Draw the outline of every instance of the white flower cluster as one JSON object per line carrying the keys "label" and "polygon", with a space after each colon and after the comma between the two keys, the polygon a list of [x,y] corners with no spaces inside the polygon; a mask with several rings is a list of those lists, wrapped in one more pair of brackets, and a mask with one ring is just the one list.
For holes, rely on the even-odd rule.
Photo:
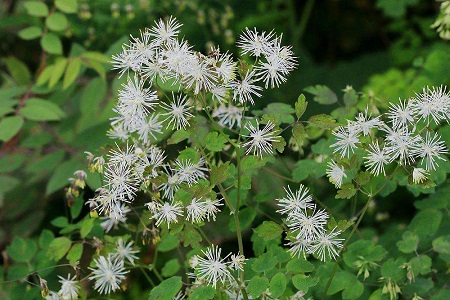
{"label": "white flower cluster", "polygon": [[76,275],[73,276],[73,277],[69,274],[67,274],[67,278],[61,277],[63,276],[58,276],[61,287],[59,291],[57,293],[52,291],[45,297],[45,299],[50,300],[74,300],[79,298],[79,291],[81,287],[79,282],[80,281],[76,280]]}
{"label": "white flower cluster", "polygon": [[246,260],[244,256],[239,254],[237,255],[230,253],[223,258],[221,256],[222,249],[217,246],[211,245],[213,246],[207,248],[206,251],[202,251],[203,256],[194,255],[190,260],[190,266],[194,269],[194,273],[190,275],[197,280],[199,285],[205,285],[203,284],[212,285],[215,289],[219,282],[220,283],[225,286],[231,286],[236,283],[236,281],[232,273],[239,270],[243,272],[243,266]]}
{"label": "white flower cluster", "polygon": [[[396,162],[405,168],[412,167],[412,179],[415,184],[420,183],[427,179],[430,171],[435,171],[438,166],[438,161],[445,160],[444,156],[448,151],[440,135],[430,128],[434,125],[438,125],[443,121],[450,122],[450,94],[446,92],[446,88],[442,86],[438,88],[424,88],[423,92],[406,101],[401,101],[397,104],[391,104],[386,114],[387,122],[383,122],[380,116],[372,118],[367,109],[356,117],[356,121],[348,121],[347,126],[339,126],[333,133],[337,141],[332,145],[334,152],[339,154],[343,157],[350,157],[357,148],[363,148],[362,137],[366,136],[371,140],[366,149],[365,163],[367,170],[376,176],[380,174],[386,175],[385,166],[391,163]],[[343,167],[331,160],[327,172],[331,182],[339,188],[346,175]],[[384,137],[375,137],[376,131],[384,133]]]}
{"label": "white flower cluster", "polygon": [[285,188],[286,197],[277,200],[281,209],[276,211],[286,216],[285,222],[289,229],[288,235],[289,241],[287,245],[290,246],[289,252],[295,256],[303,255],[306,259],[306,254],[316,254],[320,260],[325,261],[327,257],[334,259],[339,255],[339,251],[342,246],[342,239],[336,237],[342,232],[334,228],[328,232],[326,228],[329,215],[323,210],[317,209],[314,203],[311,195],[309,195],[309,189],[301,185],[295,193],[291,191],[290,187]]}
{"label": "white flower cluster", "polygon": [[110,253],[106,256],[101,256],[97,259],[94,259],[95,268],[89,268],[92,272],[92,276],[89,277],[90,280],[95,280],[94,288],[101,294],[108,294],[117,290],[120,289],[121,282],[125,279],[126,275],[129,271],[125,269],[125,262],[128,261],[133,267],[135,264],[135,260],[139,259],[134,255],[140,251],[133,250],[133,243],[132,241],[125,244],[122,238],[118,238],[114,253]]}

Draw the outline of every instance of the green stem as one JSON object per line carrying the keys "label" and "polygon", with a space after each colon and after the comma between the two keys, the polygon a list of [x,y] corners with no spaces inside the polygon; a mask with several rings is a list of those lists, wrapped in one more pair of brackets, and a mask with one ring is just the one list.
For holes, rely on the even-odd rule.
{"label": "green stem", "polygon": [[[309,20],[311,15],[312,10],[314,6],[315,0],[308,0],[305,5],[304,9],[301,16],[300,23],[298,26],[292,27],[295,28],[293,36],[293,43],[296,47],[297,46],[299,41],[301,40],[305,31]],[[290,0],[290,5],[293,9],[293,2],[297,2],[292,0],[291,2]],[[296,10],[291,10],[294,11]]]}
{"label": "green stem", "polygon": [[[346,246],[356,231],[366,212],[372,199],[373,198],[369,198],[366,203],[355,225],[349,235],[344,242],[340,252],[339,255],[341,255],[343,250]],[[328,281],[323,294],[322,296],[322,300],[326,299],[327,292],[331,284],[337,269],[339,262],[343,259],[338,259],[334,264],[333,270],[331,275]]]}
{"label": "green stem", "polygon": [[139,267],[139,268],[143,274],[144,276],[147,280],[152,286],[153,287],[155,287],[156,286],[152,279],[151,279],[145,271],[143,267]]}

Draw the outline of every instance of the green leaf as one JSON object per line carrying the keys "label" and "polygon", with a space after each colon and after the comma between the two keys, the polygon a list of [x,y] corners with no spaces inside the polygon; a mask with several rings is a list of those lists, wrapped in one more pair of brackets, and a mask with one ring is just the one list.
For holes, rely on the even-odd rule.
{"label": "green leaf", "polygon": [[80,234],[81,238],[84,238],[90,233],[94,226],[94,221],[95,219],[88,216],[82,221],[80,230]]}
{"label": "green leaf", "polygon": [[217,185],[221,183],[227,179],[229,175],[228,169],[229,171],[230,162],[225,162],[227,163],[222,164],[219,166],[212,165],[211,167],[210,174],[210,180],[212,185]]}
{"label": "green leaf", "polygon": [[102,80],[106,80],[106,72],[104,66],[99,62],[95,60],[82,60],[82,63],[86,65],[88,67],[94,70],[99,76]]}
{"label": "green leaf", "polygon": [[251,297],[255,299],[259,297],[262,293],[266,291],[269,286],[269,282],[268,278],[264,277],[254,276],[249,282],[247,286],[247,290]]}
{"label": "green leaf", "polygon": [[305,91],[314,95],[314,101],[324,105],[328,105],[336,103],[338,100],[337,95],[330,89],[326,86],[322,85],[318,85],[314,86],[311,86],[304,89]]}
{"label": "green leaf", "polygon": [[48,6],[43,2],[37,1],[26,1],[24,4],[25,9],[26,9],[28,14],[32,16],[43,17],[47,16],[49,12]]}
{"label": "green leaf", "polygon": [[109,63],[110,59],[110,57],[99,52],[87,51],[80,55],[80,57],[93,61],[97,61],[103,63]]}
{"label": "green leaf", "polygon": [[283,294],[286,288],[287,282],[286,277],[284,273],[278,272],[280,273],[275,274],[272,278],[269,285],[269,292],[270,290],[272,298],[277,298]]}
{"label": "green leaf", "polygon": [[19,132],[22,127],[24,123],[23,118],[19,116],[11,116],[1,119],[0,124],[0,141],[6,142],[10,140],[12,138]]}
{"label": "green leaf", "polygon": [[20,111],[21,115],[30,120],[35,121],[52,121],[59,120],[66,115],[57,105],[49,101],[43,99],[35,98],[31,98],[27,100],[27,101],[24,107]]}
{"label": "green leaf", "polygon": [[286,147],[286,142],[283,137],[279,137],[276,141],[272,142],[273,147],[278,151],[278,152],[283,153],[284,149],[285,145]]}
{"label": "green leaf", "polygon": [[213,299],[216,293],[216,290],[211,286],[200,286],[196,288],[195,289],[189,297],[189,300],[198,300]]}
{"label": "green leaf", "polygon": [[38,242],[40,248],[43,249],[47,249],[49,246],[51,242],[55,237],[52,231],[48,230],[49,229],[45,229],[41,231]]}
{"label": "green leaf", "polygon": [[294,138],[297,145],[301,146],[304,142],[307,137],[307,135],[303,124],[299,123],[297,123],[293,125],[292,130],[292,134]]}
{"label": "green leaf", "polygon": [[390,0],[377,0],[376,4],[377,8],[381,9],[386,16],[394,18],[398,18],[404,16],[406,12],[407,6],[412,5],[418,3],[419,0],[398,0],[394,1]]}
{"label": "green leaf", "polygon": [[306,293],[309,289],[311,287],[315,286],[319,282],[319,278],[317,277],[308,276],[303,274],[298,274],[292,277],[292,282],[294,286],[297,290],[300,290]]}
{"label": "green leaf", "polygon": [[39,158],[36,158],[26,166],[25,170],[28,174],[29,173],[48,172],[51,171],[55,168],[64,160],[65,152],[63,149],[53,152]]}
{"label": "green leaf", "polygon": [[441,236],[433,240],[432,244],[433,248],[434,251],[443,254],[450,254],[450,235],[444,235],[446,236]]}
{"label": "green leaf", "polygon": [[257,227],[254,231],[257,235],[261,237],[265,240],[272,240],[280,237],[283,231],[282,227],[276,223],[271,221],[264,221],[261,225]]}
{"label": "green leaf", "polygon": [[344,252],[343,257],[344,261],[346,265],[352,268],[356,269],[355,262],[361,259],[362,257],[369,262],[378,262],[382,260],[386,256],[387,252],[381,245],[376,245],[373,241],[367,240],[359,240],[352,243],[347,247],[347,251]]}
{"label": "green leaf", "polygon": [[298,119],[300,119],[303,115],[306,110],[308,102],[307,102],[305,97],[304,94],[300,94],[300,95],[298,98],[296,103],[295,104],[295,112]]}
{"label": "green leaf", "polygon": [[68,220],[67,218],[63,216],[58,216],[60,217],[57,217],[50,222],[53,226],[60,228],[63,228],[69,225]]}
{"label": "green leaf", "polygon": [[287,271],[291,272],[292,273],[299,273],[312,272],[314,269],[314,265],[306,260],[301,258],[293,258],[287,263],[286,267]]}
{"label": "green leaf", "polygon": [[31,40],[40,37],[42,33],[42,29],[40,27],[36,26],[30,26],[19,31],[18,33],[19,37],[25,40]]}
{"label": "green leaf", "polygon": [[65,89],[71,85],[77,78],[79,74],[81,66],[81,62],[79,58],[75,57],[70,59],[63,79],[63,89]]}
{"label": "green leaf", "polygon": [[356,105],[358,101],[358,96],[356,92],[353,88],[349,88],[351,89],[346,89],[343,99],[345,105],[351,107]]}
{"label": "green leaf", "polygon": [[174,258],[166,262],[164,266],[161,271],[162,276],[165,277],[170,277],[174,275],[179,271],[180,267],[181,267],[179,262],[178,259]]}
{"label": "green leaf", "polygon": [[58,36],[53,33],[48,33],[43,37],[41,38],[40,42],[41,46],[46,52],[50,54],[61,55],[62,53],[63,47],[62,49],[62,44]]}
{"label": "green leaf", "polygon": [[180,142],[189,138],[190,134],[188,131],[181,129],[176,131],[175,130],[172,135],[167,141],[167,143],[168,145],[177,144]]}
{"label": "green leaf", "polygon": [[190,245],[195,249],[200,247],[200,242],[202,241],[202,237],[201,236],[195,228],[190,224],[186,223],[186,224],[184,228],[182,238],[184,246],[187,247]]}
{"label": "green leaf", "polygon": [[46,25],[50,30],[55,31],[60,31],[64,30],[68,27],[69,23],[68,20],[64,14],[57,12],[55,12],[47,17],[46,20]]}
{"label": "green leaf", "polygon": [[442,212],[438,210],[434,209],[424,209],[416,214],[409,225],[408,229],[415,233],[419,238],[421,240],[428,236],[433,236],[438,229],[442,219]]}
{"label": "green leaf", "polygon": [[174,235],[169,234],[162,238],[161,242],[157,244],[157,247],[158,251],[163,252],[167,252],[177,248],[179,244],[179,242],[178,237]]}
{"label": "green leaf", "polygon": [[65,237],[58,237],[53,240],[50,244],[47,251],[47,255],[56,262],[63,258],[69,250],[72,244],[71,240],[69,238]]}
{"label": "green leaf", "polygon": [[220,152],[225,146],[227,142],[227,140],[221,133],[220,135],[216,132],[211,132],[207,135],[206,140],[206,148],[211,151],[214,152]]}
{"label": "green leaf", "polygon": [[425,275],[431,272],[431,269],[432,261],[430,257],[426,255],[421,255],[411,259],[410,262],[413,272],[416,275]]}
{"label": "green leaf", "polygon": [[3,58],[1,61],[5,63],[9,73],[14,80],[17,84],[18,85],[27,85],[31,80],[31,75],[26,64],[19,60],[13,57],[9,57],[7,58]]}
{"label": "green leaf", "polygon": [[12,190],[18,185],[20,184],[20,181],[16,178],[11,176],[5,175],[0,175],[0,198],[1,196],[1,195],[8,192]]}
{"label": "green leaf", "polygon": [[49,81],[50,77],[52,76],[54,65],[50,65],[46,67],[45,68],[41,73],[38,78],[36,84],[38,86],[40,86],[44,84]]}
{"label": "green leaf", "polygon": [[262,272],[266,272],[271,270],[275,267],[278,262],[277,258],[272,255],[274,254],[270,253],[265,253],[260,256],[256,258],[252,265],[252,270],[258,273]]}
{"label": "green leaf", "polygon": [[35,255],[37,253],[38,247],[34,240],[17,237],[14,237],[11,243],[6,249],[7,252],[12,259],[17,262],[29,262]]}
{"label": "green leaf", "polygon": [[19,153],[16,153],[12,154],[4,155],[4,156],[0,158],[0,172],[11,172],[16,170],[21,167],[25,160],[26,156],[27,155]]}
{"label": "green leaf", "polygon": [[318,127],[322,129],[332,129],[336,127],[337,126],[336,122],[337,121],[333,119],[332,116],[324,114],[318,114],[320,115],[315,115],[310,117],[308,120],[308,121],[310,125]]}
{"label": "green leaf", "polygon": [[[243,230],[249,227],[255,218],[257,214],[255,210],[251,207],[247,207],[239,211],[239,217],[241,230]],[[236,227],[235,222],[230,220],[229,226],[231,231],[234,232],[236,231]]]}
{"label": "green leaf", "polygon": [[282,123],[286,123],[290,124],[294,122],[295,120],[293,116],[291,115],[295,113],[295,109],[292,106],[285,103],[281,103],[277,102],[278,103],[271,103],[262,111],[265,113],[269,115],[274,117],[278,122],[276,122],[277,124]]}
{"label": "green leaf", "polygon": [[52,74],[50,77],[49,83],[49,87],[51,88],[57,83],[64,73],[65,67],[66,69],[67,59],[65,58],[58,58],[55,64],[54,65]]}
{"label": "green leaf", "polygon": [[79,162],[76,158],[74,158],[61,164],[56,168],[47,184],[46,190],[46,194],[48,195],[69,184],[67,178],[72,177],[75,170],[81,169],[83,168],[83,164]]}
{"label": "green leaf", "polygon": [[182,286],[182,280],[180,276],[174,276],[176,277],[169,278],[161,282],[158,286],[154,287],[151,291],[148,299],[151,300],[173,300],[181,288]]}
{"label": "green leaf", "polygon": [[[84,201],[82,197],[77,197],[79,198],[76,198],[70,207],[70,212],[72,219],[76,219],[79,215],[81,213],[84,203]],[[88,178],[92,177],[93,176],[89,176]],[[93,187],[91,186],[90,186],[91,188]],[[88,184],[89,186],[89,183]]]}
{"label": "green leaf", "polygon": [[67,254],[66,258],[68,259],[70,264],[74,264],[78,261],[79,261],[82,255],[83,251],[83,244],[81,243],[77,243],[73,245]]}
{"label": "green leaf", "polygon": [[397,242],[396,244],[399,250],[404,253],[410,253],[415,252],[419,243],[419,237],[412,232],[411,231],[407,231],[403,233],[402,240]]}
{"label": "green leaf", "polygon": [[78,12],[78,4],[77,0],[55,0],[55,6],[61,11],[69,14]]}
{"label": "green leaf", "polygon": [[329,139],[320,139],[320,140],[315,143],[315,144],[311,146],[311,149],[313,153],[323,155],[333,155],[333,148],[330,146],[333,144],[333,140]]}
{"label": "green leaf", "polygon": [[356,193],[356,190],[352,183],[345,183],[343,185],[342,183],[340,190],[338,190],[337,195],[334,197],[337,199],[349,199],[353,197]]}
{"label": "green leaf", "polygon": [[401,268],[401,267],[405,261],[403,257],[400,258],[394,261],[393,257],[389,259],[383,263],[380,272],[381,270],[381,275],[384,277],[389,277],[395,280],[396,281],[398,281],[405,277],[406,273],[404,269]]}

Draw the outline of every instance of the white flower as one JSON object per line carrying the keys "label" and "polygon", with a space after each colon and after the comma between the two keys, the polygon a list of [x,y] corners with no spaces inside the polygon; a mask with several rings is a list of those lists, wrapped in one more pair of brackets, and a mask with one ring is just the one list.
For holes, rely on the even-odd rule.
{"label": "white flower", "polygon": [[158,103],[158,99],[156,92],[152,91],[148,88],[144,88],[145,81],[135,76],[133,81],[129,78],[127,83],[119,93],[118,102],[115,109],[121,115],[127,117],[123,119],[130,123],[124,125],[128,128],[134,128],[141,122],[136,120],[145,118],[149,113],[154,110]]}
{"label": "white flower", "polygon": [[247,124],[245,127],[249,131],[249,135],[244,135],[244,137],[250,138],[247,142],[243,144],[243,147],[248,147],[245,154],[249,154],[251,151],[255,155],[262,157],[263,153],[272,154],[272,142],[276,142],[280,140],[280,137],[278,136],[276,131],[273,131],[275,124],[270,121],[269,120],[263,129],[259,129],[259,123],[256,119],[256,126],[249,122]]}
{"label": "white flower", "polygon": [[71,300],[78,299],[79,295],[78,296],[78,291],[80,288],[78,281],[76,280],[76,276],[75,274],[72,278],[70,274],[69,275],[68,273],[67,278],[65,278],[61,276],[57,276],[62,280],[58,281],[63,285],[61,285],[61,289],[59,290],[58,295],[63,299],[67,300]]}
{"label": "white flower", "polygon": [[443,160],[446,159],[439,155],[443,154],[448,153],[445,143],[436,132],[432,137],[430,133],[431,132],[427,132],[424,140],[422,140],[419,142],[415,151],[422,159],[421,163],[424,164],[425,161],[425,168],[427,171],[431,170],[435,170],[437,165],[436,159]]}
{"label": "white flower", "polygon": [[237,101],[242,104],[249,102],[254,105],[254,101],[252,95],[259,97],[262,95],[258,92],[262,90],[261,87],[253,84],[258,80],[255,77],[255,70],[247,73],[242,81],[234,80],[229,83],[229,87],[233,90],[233,101]]}
{"label": "white flower", "polygon": [[220,103],[225,102],[226,99],[225,99],[228,95],[227,87],[223,85],[214,85],[211,89],[210,91],[212,96],[212,99],[217,101]]}
{"label": "white flower", "polygon": [[106,165],[104,174],[106,182],[105,188],[110,191],[109,193],[116,196],[120,201],[130,202],[134,200],[134,195],[138,188],[138,182],[131,167],[126,161],[121,161],[123,162],[113,163],[110,162]]}
{"label": "white flower", "polygon": [[243,50],[243,54],[249,53],[251,55],[257,57],[261,56],[261,54],[265,55],[269,53],[269,50],[274,42],[270,40],[275,36],[273,32],[266,33],[265,31],[260,34],[254,27],[253,31],[247,28],[240,36],[237,42],[237,46]]}
{"label": "white flower", "polygon": [[138,253],[140,252],[138,250],[134,250],[132,249],[133,243],[133,241],[131,241],[125,245],[121,237],[117,241],[117,246],[114,253],[113,254],[114,259],[125,261],[126,258],[134,267],[135,263],[134,260],[138,259],[139,258],[133,254]]}
{"label": "white flower", "polygon": [[415,153],[419,143],[421,141],[421,137],[418,135],[413,136],[407,127],[399,127],[396,131],[386,127],[387,133],[385,140],[385,153],[389,156],[391,161],[392,161],[398,158],[403,165],[407,165],[415,161]]}
{"label": "white flower", "polygon": [[174,17],[170,16],[169,21],[165,22],[161,19],[157,21],[153,27],[149,29],[148,35],[154,38],[152,42],[153,44],[158,45],[172,40],[178,36],[179,30],[182,25]]}
{"label": "white flower", "polygon": [[329,178],[330,182],[334,184],[336,188],[340,188],[342,184],[343,178],[346,178],[347,176],[344,171],[344,167],[342,166],[338,166],[336,162],[332,160],[327,163],[328,167],[326,171],[326,173]]}
{"label": "white flower", "polygon": [[385,174],[384,166],[388,164],[390,160],[389,156],[386,154],[385,149],[381,149],[378,143],[378,141],[376,141],[376,142],[369,145],[370,150],[368,151],[368,155],[365,157],[366,161],[366,166],[369,171],[376,176],[377,176],[381,173]]}
{"label": "white flower", "polygon": [[125,274],[129,272],[125,270],[123,260],[118,260],[112,259],[111,255],[107,255],[109,257],[101,256],[97,259],[93,259],[96,266],[95,268],[89,268],[92,272],[93,275],[88,278],[91,280],[96,280],[94,287],[100,294],[108,294],[112,291],[120,290],[120,283],[126,278]]}
{"label": "white flower", "polygon": [[307,240],[314,240],[318,238],[323,232],[328,219],[328,214],[323,210],[315,210],[309,214],[306,212],[300,211],[296,214],[289,215],[287,222],[288,227],[294,232],[296,232],[296,239],[303,238]]}
{"label": "white flower", "polygon": [[218,76],[225,84],[227,83],[235,77],[235,74],[236,64],[233,60],[231,54],[225,53],[221,53],[216,59],[216,71]]}
{"label": "white flower", "polygon": [[223,284],[227,282],[231,282],[234,280],[230,272],[228,265],[225,261],[230,254],[228,254],[223,260],[220,256],[221,254],[221,250],[218,246],[214,246],[210,247],[205,251],[201,250],[203,254],[206,258],[199,256],[198,258],[198,262],[194,269],[199,279],[204,280],[208,285],[212,285],[215,289],[219,282]]}
{"label": "white flower", "polygon": [[280,199],[276,199],[278,202],[278,206],[283,208],[276,211],[282,214],[286,214],[290,215],[299,213],[299,211],[304,210],[311,209],[315,209],[315,204],[311,202],[313,200],[311,195],[308,195],[309,191],[310,190],[303,185],[301,183],[299,188],[294,194],[291,190],[289,186],[284,189],[287,195],[286,197]]}
{"label": "white flower", "polygon": [[359,142],[358,136],[358,132],[355,127],[350,123],[346,126],[340,126],[335,130],[333,131],[333,135],[335,136],[337,141],[330,146],[336,149],[332,150],[335,154],[337,152],[341,154],[342,157],[350,157],[350,153],[351,155],[357,147],[357,145]]}
{"label": "white flower", "polygon": [[246,259],[244,255],[237,254],[239,255],[232,254],[230,258],[231,261],[229,266],[231,269],[243,271],[243,264],[244,266],[245,262]]}
{"label": "white flower", "polygon": [[127,219],[126,214],[130,212],[131,210],[130,208],[123,203],[119,204],[117,209],[111,209],[109,215],[101,218],[103,221],[100,225],[104,230],[107,234],[113,227],[116,227],[119,223],[123,223],[126,224]]}
{"label": "white flower", "polygon": [[169,200],[173,200],[174,195],[175,193],[179,188],[179,176],[175,169],[173,169],[168,165],[164,165],[163,168],[163,172],[167,177],[167,181],[162,183],[157,187],[159,191],[163,192],[163,197]]}
{"label": "white flower", "polygon": [[164,151],[153,144],[145,149],[145,153],[141,148],[136,147],[136,154],[138,158],[135,164],[134,169],[135,172],[142,182],[158,176],[157,169],[163,165],[165,157],[164,155]]}
{"label": "white flower", "polygon": [[211,218],[215,221],[217,212],[220,212],[219,206],[222,206],[223,204],[220,199],[217,199],[213,200],[209,198],[207,198],[204,202],[205,207],[204,205],[207,220],[209,222]]}
{"label": "white flower", "polygon": [[422,168],[414,168],[413,171],[412,175],[412,179],[414,184],[419,184],[426,180],[429,175],[429,172]]}
{"label": "white flower", "polygon": [[117,122],[113,125],[111,125],[111,129],[108,130],[107,136],[111,138],[112,139],[118,139],[122,141],[123,142],[127,140],[130,136],[130,132],[126,129],[125,129],[123,121],[119,121],[121,122]]}
{"label": "white flower", "polygon": [[167,113],[162,113],[161,116],[167,116],[164,122],[169,120],[167,126],[170,127],[172,123],[172,129],[176,129],[178,130],[182,128],[185,129],[189,126],[189,119],[194,116],[190,112],[191,105],[188,102],[187,97],[180,94],[176,97],[172,93],[173,100],[170,104],[162,103],[160,105],[163,109],[167,111]]}
{"label": "white flower", "polygon": [[286,245],[290,247],[287,252],[290,252],[293,257],[298,257],[303,256],[306,260],[306,254],[307,254],[311,253],[312,245],[312,241],[301,236],[299,237],[294,237],[293,241],[288,242]]}
{"label": "white flower", "polygon": [[313,246],[310,250],[318,255],[320,260],[325,261],[327,256],[331,258],[331,259],[335,259],[339,254],[339,250],[343,247],[342,242],[345,239],[335,238],[341,233],[338,229],[336,232],[336,226],[330,233],[322,232],[320,233],[315,241]]}
{"label": "white flower", "polygon": [[356,128],[357,132],[362,132],[364,136],[368,135],[369,134],[371,129],[374,128],[378,128],[384,124],[380,119],[380,116],[374,117],[376,118],[371,119],[371,112],[369,115],[368,111],[368,107],[367,106],[363,114],[361,111],[356,118],[356,121],[354,125]]}
{"label": "white flower", "polygon": [[176,165],[175,169],[177,173],[178,177],[178,183],[186,182],[190,186],[197,183],[199,179],[205,179],[206,175],[205,172],[208,171],[208,168],[204,167],[205,163],[204,159],[200,158],[198,162],[194,164],[191,160],[175,160],[175,165]]}
{"label": "white flower", "polygon": [[123,47],[123,52],[120,53],[112,56],[112,65],[114,70],[119,68],[119,77],[121,77],[124,73],[128,73],[131,70],[135,72],[139,70],[141,66],[141,62],[136,56],[135,52],[130,50]]}
{"label": "white flower", "polygon": [[193,198],[190,204],[186,206],[187,214],[186,219],[191,222],[194,223],[198,223],[204,220],[205,216],[206,216],[205,203],[199,200],[201,200],[202,199]]}
{"label": "white flower", "polygon": [[162,122],[158,120],[160,115],[155,113],[151,115],[146,119],[143,119],[143,122],[139,125],[137,129],[137,133],[139,134],[139,140],[143,142],[144,144],[148,144],[150,140],[150,136],[154,138],[152,139],[156,139],[156,134],[162,134]]}
{"label": "white flower", "polygon": [[396,130],[402,127],[415,124],[412,103],[411,101],[401,101],[400,99],[398,104],[391,103],[389,107],[389,111],[387,115],[390,120],[393,129]]}
{"label": "white flower", "polygon": [[229,105],[222,104],[217,108],[214,110],[212,116],[219,119],[218,123],[219,123],[220,126],[225,127],[232,129],[236,123],[238,128],[239,127],[241,126],[241,122],[244,108],[235,106],[230,103],[227,104]]}
{"label": "white flower", "polygon": [[206,62],[197,58],[197,59],[192,61],[185,75],[183,82],[187,88],[193,87],[193,91],[196,96],[201,91],[210,91],[217,82],[217,75],[215,70]]}
{"label": "white flower", "polygon": [[449,120],[450,102],[450,94],[446,93],[446,89],[442,86],[439,88],[431,88],[431,90],[428,86],[423,88],[423,94],[416,94],[416,98],[413,99],[412,104],[412,109],[416,115],[418,115],[420,120],[422,119],[429,123],[431,118],[437,124],[439,124],[441,120]]}
{"label": "white flower", "polygon": [[156,221],[155,225],[158,227],[162,222],[166,222],[169,229],[170,227],[170,223],[178,223],[178,216],[183,216],[183,209],[179,203],[174,203],[170,204],[169,202],[165,202],[163,205],[157,202],[153,201],[146,204],[146,205],[152,213],[151,219],[157,220]]}

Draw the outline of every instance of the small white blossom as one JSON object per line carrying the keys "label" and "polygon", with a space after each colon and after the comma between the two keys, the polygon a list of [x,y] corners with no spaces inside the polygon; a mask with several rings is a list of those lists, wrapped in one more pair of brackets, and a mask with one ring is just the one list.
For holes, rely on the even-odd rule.
{"label": "small white blossom", "polygon": [[323,232],[319,234],[311,250],[313,252],[317,254],[320,260],[325,261],[328,255],[331,259],[335,259],[339,254],[339,250],[343,247],[342,242],[345,239],[336,238],[341,232],[335,228],[329,233]]}
{"label": "small white blossom", "polygon": [[222,104],[217,108],[214,110],[212,116],[219,119],[218,123],[219,123],[220,126],[225,127],[232,129],[236,123],[237,127],[241,127],[241,123],[243,115],[243,110],[245,110],[241,107],[235,106],[230,103],[226,104],[228,105]]}
{"label": "small white blossom", "polygon": [[286,193],[286,197],[280,199],[276,199],[278,202],[278,206],[283,208],[276,211],[281,214],[294,215],[298,213],[303,210],[303,211],[309,209],[315,209],[315,204],[311,201],[313,200],[311,195],[308,195],[309,189],[302,185],[301,184],[299,188],[294,194],[291,190],[289,186],[284,189]]}
{"label": "small white blossom", "polygon": [[180,130],[181,128],[186,129],[189,125],[189,119],[194,116],[190,112],[191,105],[188,102],[187,97],[180,94],[176,97],[172,94],[173,100],[170,104],[162,103],[160,105],[163,109],[167,111],[167,113],[162,113],[161,116],[167,116],[164,122],[169,121],[167,125],[169,128],[172,124],[172,129]]}
{"label": "small white blossom", "polygon": [[346,156],[349,157],[351,156],[349,155],[354,153],[354,149],[356,149],[359,142],[358,133],[357,129],[350,123],[346,126],[339,126],[335,131],[334,129],[333,134],[336,138],[336,142],[330,146],[336,149],[333,150],[334,153],[340,153],[342,158]]}
{"label": "small white blossom", "polygon": [[174,223],[178,223],[178,216],[183,216],[183,211],[182,206],[178,203],[174,203],[170,204],[169,202],[165,202],[163,205],[157,202],[153,201],[146,204],[146,205],[152,213],[151,219],[157,220],[156,221],[155,225],[158,227],[162,222],[166,222],[168,228],[170,228],[170,224]]}
{"label": "small white blossom", "polygon": [[414,125],[415,123],[414,117],[414,113],[411,101],[406,101],[399,100],[398,104],[391,103],[387,115],[391,123],[394,130],[410,125]]}
{"label": "small white blossom", "polygon": [[427,132],[424,139],[419,142],[415,151],[418,155],[418,156],[422,158],[422,164],[425,164],[425,169],[428,171],[432,170],[436,170],[437,163],[436,159],[445,161],[445,158],[440,155],[448,153],[445,143],[436,132],[433,136],[428,132]]}
{"label": "small white blossom", "polygon": [[382,172],[384,176],[385,175],[385,171],[384,166],[388,164],[390,160],[389,156],[385,153],[385,149],[380,148],[380,147],[377,140],[376,142],[369,145],[368,155],[365,157],[366,161],[366,166],[369,171],[376,176],[378,176]]}
{"label": "small white blossom", "polygon": [[288,226],[292,231],[296,233],[296,238],[303,238],[307,240],[314,240],[318,238],[323,232],[329,216],[324,210],[314,210],[310,213],[301,211],[297,214],[288,215],[291,217],[287,220]]}
{"label": "small white blossom", "polygon": [[152,37],[154,37],[152,44],[159,45],[165,42],[168,42],[174,39],[178,36],[179,30],[182,25],[175,18],[171,16],[167,22],[165,22],[161,19],[155,22],[155,26],[150,29],[147,34]]}
{"label": "small white blossom", "polygon": [[107,234],[112,228],[116,227],[120,223],[126,224],[127,219],[126,215],[132,210],[127,206],[124,204],[126,203],[121,203],[117,209],[111,209],[109,215],[100,219],[104,221],[100,224],[100,225]]}
{"label": "small white blossom", "polygon": [[175,163],[176,167],[175,167],[178,177],[178,183],[186,182],[190,186],[197,183],[199,179],[205,179],[206,175],[205,173],[209,169],[206,167],[204,167],[205,163],[204,159],[200,158],[197,163],[193,163],[189,160],[176,160]]}
{"label": "small white blossom", "polygon": [[260,91],[263,89],[259,86],[254,84],[257,80],[256,76],[255,71],[251,71],[246,73],[245,77],[241,81],[236,79],[230,82],[229,86],[233,91],[233,101],[238,102],[242,104],[249,102],[254,105],[253,95],[258,96],[256,97],[261,97]]}
{"label": "small white blossom", "polygon": [[347,176],[344,171],[344,167],[342,166],[336,165],[338,164],[334,161],[332,160],[327,163],[328,167],[326,171],[327,176],[329,177],[330,182],[334,184],[336,188],[340,188],[342,184],[343,178],[346,178]]}
{"label": "small white blossom", "polygon": [[79,295],[78,294],[80,287],[79,283],[76,279],[76,275],[75,274],[72,278],[68,273],[67,278],[61,277],[63,276],[58,276],[61,280],[58,281],[61,283],[61,288],[58,292],[58,295],[62,298],[60,299],[69,300],[73,300],[78,299]]}
{"label": "small white blossom", "polygon": [[227,282],[231,282],[234,280],[229,269],[228,262],[227,264],[226,260],[230,254],[228,254],[225,258],[221,259],[221,249],[217,246],[213,245],[205,251],[202,250],[202,254],[206,257],[198,256],[198,262],[194,269],[199,279],[204,280],[208,285],[212,285],[215,289],[218,283],[224,284]]}
{"label": "small white blossom", "polygon": [[380,116],[374,117],[376,118],[371,118],[371,112],[369,115],[368,111],[368,107],[367,106],[363,114],[361,111],[356,118],[356,121],[354,125],[356,129],[357,132],[362,132],[364,136],[368,135],[373,128],[378,128],[384,124],[380,119]]}
{"label": "small white blossom", "polygon": [[120,283],[126,278],[125,274],[129,272],[125,270],[123,261],[113,259],[111,255],[107,255],[109,257],[101,256],[97,259],[93,259],[96,266],[95,268],[89,268],[92,272],[93,275],[88,278],[91,280],[95,280],[94,288],[101,294],[109,294],[112,290],[113,292],[120,289]]}
{"label": "small white blossom", "polygon": [[125,245],[121,237],[117,241],[117,246],[112,256],[116,259],[124,261],[125,261],[126,258],[134,267],[135,263],[134,261],[138,259],[139,258],[133,254],[138,253],[140,252],[132,249],[133,245],[133,241],[131,241]]}
{"label": "small white blossom", "polygon": [[239,255],[232,254],[230,258],[231,262],[230,263],[230,267],[231,269],[243,271],[243,267],[246,259],[244,255],[237,254]]}
{"label": "small white blossom", "polygon": [[245,138],[246,136],[249,140],[243,144],[243,147],[248,147],[245,154],[249,154],[251,151],[255,155],[262,157],[263,153],[268,154],[272,154],[273,152],[272,142],[276,142],[280,140],[280,137],[278,136],[276,131],[273,131],[275,124],[270,121],[269,120],[263,129],[259,129],[259,123],[256,119],[256,126],[249,122],[247,124],[245,127],[249,131],[249,135],[244,135]]}
{"label": "small white blossom", "polygon": [[429,175],[429,172],[422,168],[414,168],[413,171],[412,175],[412,179],[414,184],[419,184],[426,180]]}
{"label": "small white blossom", "polygon": [[237,41],[237,46],[243,50],[242,53],[244,54],[248,53],[253,56],[257,57],[268,54],[271,47],[272,47],[274,34],[273,32],[266,33],[265,31],[260,34],[254,27],[253,31],[247,28],[246,28],[239,38],[238,43]]}

